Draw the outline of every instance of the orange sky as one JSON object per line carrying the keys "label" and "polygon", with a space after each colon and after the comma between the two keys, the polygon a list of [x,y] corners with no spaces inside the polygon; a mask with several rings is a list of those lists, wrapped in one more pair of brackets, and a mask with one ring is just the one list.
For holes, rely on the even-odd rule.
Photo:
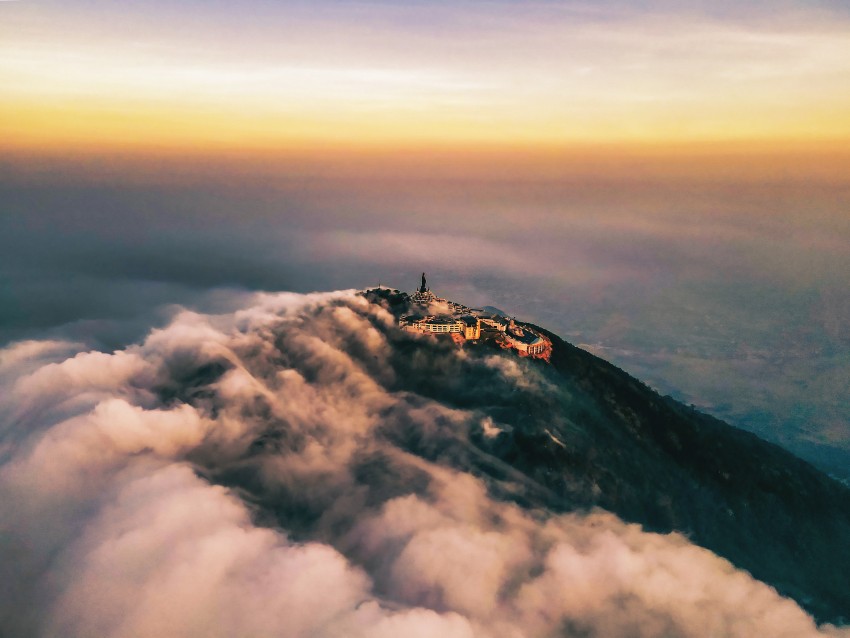
{"label": "orange sky", "polygon": [[358,13],[344,3],[324,2],[321,10],[297,4],[247,19],[216,3],[208,16],[200,4],[172,10],[153,2],[145,14],[113,11],[95,1],[72,13],[53,3],[4,2],[0,4],[0,141],[5,152],[108,151],[205,153],[341,149],[525,147],[541,149],[601,146],[660,148],[683,144],[741,144],[832,149],[850,140],[850,17],[841,12],[789,10],[768,20],[665,11],[637,13],[613,2],[594,12],[575,4],[529,4],[529,11],[513,12],[510,3],[480,5],[421,3],[402,8],[375,2]]}

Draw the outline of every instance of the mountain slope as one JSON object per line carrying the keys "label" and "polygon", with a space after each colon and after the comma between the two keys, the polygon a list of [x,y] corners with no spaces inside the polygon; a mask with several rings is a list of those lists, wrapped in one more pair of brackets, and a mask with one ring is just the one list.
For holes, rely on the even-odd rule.
{"label": "mountain slope", "polygon": [[[492,388],[456,389],[459,370],[452,375],[429,374],[423,383],[421,370],[407,372],[420,392],[465,409],[475,409],[512,428],[492,439],[479,435],[472,438],[477,453],[459,455],[482,475],[499,477],[502,465],[493,466],[493,458],[517,470],[542,489],[526,490],[518,497],[527,505],[567,510],[601,507],[656,532],[681,531],[698,544],[716,552],[798,602],[821,620],[837,621],[850,617],[850,528],[850,490],[783,449],[657,393],[613,365],[566,342],[547,330],[533,326],[553,341],[552,363],[515,359],[521,370],[539,372],[549,385],[542,392],[538,385],[501,396]],[[407,445],[421,454],[426,451]]]}
{"label": "mountain slope", "polygon": [[[725,557],[796,600],[821,619],[847,618],[850,607],[850,546],[844,540],[850,537],[850,491],[802,460],[779,447],[658,394],[611,365],[551,335],[555,345],[552,364],[566,381],[591,396],[610,435],[608,447],[601,436],[594,440],[595,466],[604,470],[585,469],[584,477],[598,473],[599,494],[592,502],[656,531],[678,530],[687,534],[693,541]],[[587,456],[587,447],[571,457]],[[625,456],[613,448],[622,446]]]}

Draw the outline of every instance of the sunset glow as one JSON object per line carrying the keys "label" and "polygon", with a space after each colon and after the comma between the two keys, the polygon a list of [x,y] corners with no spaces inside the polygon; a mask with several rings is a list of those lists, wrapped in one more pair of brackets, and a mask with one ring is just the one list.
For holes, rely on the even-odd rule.
{"label": "sunset glow", "polygon": [[71,13],[51,3],[0,3],[0,137],[6,150],[68,148],[272,149],[281,150],[327,145],[367,147],[504,144],[544,147],[594,143],[651,144],[732,141],[829,144],[850,138],[850,16],[837,11],[798,12],[790,19],[662,10],[639,13],[625,5],[524,4],[521,11],[509,3],[425,3],[393,8],[378,4],[323,3],[321,12],[297,4],[281,9],[260,4],[239,17],[223,4],[213,3],[197,24],[185,24],[191,12],[169,7],[149,16],[89,2]]}
{"label": "sunset glow", "polygon": [[44,638],[545,638],[573,636],[616,638],[850,638],[850,112],[850,0],[98,0],[0,0],[0,636]]}

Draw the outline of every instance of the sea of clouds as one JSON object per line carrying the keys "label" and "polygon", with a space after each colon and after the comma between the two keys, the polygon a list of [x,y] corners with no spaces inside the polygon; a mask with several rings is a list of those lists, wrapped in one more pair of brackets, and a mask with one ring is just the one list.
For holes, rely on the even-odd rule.
{"label": "sea of clouds", "polygon": [[545,383],[541,377],[521,373],[511,354],[476,353],[399,332],[392,314],[352,291],[317,295],[257,294],[239,311],[218,315],[181,312],[165,328],[152,330],[140,343],[109,353],[62,340],[14,342],[0,351],[0,636],[102,637],[197,636],[514,638],[556,636],[787,636],[850,635],[834,627],[818,626],[796,603],[679,534],[652,534],[601,510],[563,514],[527,508],[497,496],[493,486],[441,451],[451,441],[494,435],[500,425],[398,381],[400,356],[407,360],[407,373],[450,374],[460,366],[509,386]]}

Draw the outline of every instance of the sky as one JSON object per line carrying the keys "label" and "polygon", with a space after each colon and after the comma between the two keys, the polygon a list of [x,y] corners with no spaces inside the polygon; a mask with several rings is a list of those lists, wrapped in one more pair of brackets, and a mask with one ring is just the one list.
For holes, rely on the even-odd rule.
{"label": "sky", "polygon": [[840,147],[850,135],[850,12],[839,2],[717,3],[693,2],[346,2],[140,2],[126,3],[17,0],[0,4],[0,138],[7,151],[51,152],[125,150],[152,152],[303,151],[314,148],[553,147],[606,144],[633,146],[741,142]]}
{"label": "sky", "polygon": [[850,268],[850,12],[844,2],[314,2],[66,2],[0,1],[0,337],[3,341],[68,336],[104,349],[121,346],[167,320],[177,305],[226,310],[247,291],[348,289],[383,283],[411,290],[423,269],[432,273],[435,289],[468,303],[490,303],[551,328],[671,394],[773,440],[844,476],[850,455],[850,346],[847,272]]}

